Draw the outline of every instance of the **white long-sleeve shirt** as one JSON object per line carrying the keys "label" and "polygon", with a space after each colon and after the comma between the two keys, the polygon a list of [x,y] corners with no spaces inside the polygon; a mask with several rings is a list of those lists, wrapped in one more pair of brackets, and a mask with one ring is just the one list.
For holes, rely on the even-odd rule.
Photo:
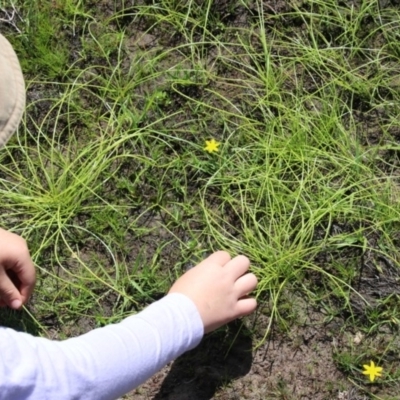
{"label": "white long-sleeve shirt", "polygon": [[182,294],[170,294],[151,305],[141,312],[118,323],[94,330],[81,336],[63,341],[53,341],[43,338],[36,337],[0,326],[0,400],[79,400],[113,400],[137,387],[165,365],[186,351],[198,345],[204,333],[204,327],[200,316],[193,302]]}

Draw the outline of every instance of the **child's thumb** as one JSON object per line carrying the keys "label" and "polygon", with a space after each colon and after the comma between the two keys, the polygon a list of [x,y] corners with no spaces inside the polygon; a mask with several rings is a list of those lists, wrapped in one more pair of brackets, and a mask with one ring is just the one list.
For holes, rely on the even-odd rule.
{"label": "child's thumb", "polygon": [[21,296],[19,292],[4,270],[4,269],[0,267],[0,298],[10,307],[14,309],[19,309],[22,305]]}

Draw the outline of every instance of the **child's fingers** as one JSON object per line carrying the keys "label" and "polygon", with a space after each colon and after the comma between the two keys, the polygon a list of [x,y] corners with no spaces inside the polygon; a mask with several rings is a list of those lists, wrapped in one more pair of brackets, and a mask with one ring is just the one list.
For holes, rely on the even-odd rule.
{"label": "child's fingers", "polygon": [[35,269],[33,263],[29,257],[21,262],[21,266],[14,272],[17,274],[18,284],[19,282],[18,288],[20,292],[22,299],[23,303],[27,302],[34,288],[35,284]]}
{"label": "child's fingers", "polygon": [[32,293],[34,285],[34,281],[31,281],[27,283],[21,283],[21,285],[19,289],[20,290],[21,298],[24,305],[29,299]]}
{"label": "child's fingers", "polygon": [[258,281],[255,275],[251,273],[249,273],[240,277],[235,283],[235,288],[238,298],[241,298],[247,295],[255,289],[258,283]]}
{"label": "child's fingers", "polygon": [[244,298],[239,300],[236,306],[236,310],[237,316],[238,317],[244,316],[250,314],[256,310],[257,304],[256,300],[253,298]]}
{"label": "child's fingers", "polygon": [[240,256],[237,256],[231,260],[226,264],[226,268],[229,268],[232,273],[235,280],[242,276],[243,275],[248,271],[250,264],[250,262],[248,258],[242,255],[238,255]]}
{"label": "child's fingers", "polygon": [[228,263],[231,259],[231,256],[225,251],[217,251],[211,255],[201,262],[201,264],[204,264],[215,263],[219,265],[223,266]]}
{"label": "child's fingers", "polygon": [[0,294],[3,301],[10,307],[14,309],[18,309],[21,307],[22,303],[21,297],[19,292],[3,268],[0,268]]}

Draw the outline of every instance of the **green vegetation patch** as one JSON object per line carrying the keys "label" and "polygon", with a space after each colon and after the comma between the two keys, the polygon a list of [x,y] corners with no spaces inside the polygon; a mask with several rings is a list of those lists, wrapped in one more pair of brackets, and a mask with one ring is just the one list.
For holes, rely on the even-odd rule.
{"label": "green vegetation patch", "polygon": [[[28,109],[18,133],[0,154],[1,225],[26,237],[40,275],[37,291],[29,310],[39,331],[55,330],[60,337],[67,337],[107,323],[117,321],[163,295],[173,279],[217,248],[247,255],[260,282],[256,293],[261,307],[252,336],[260,348],[276,334],[290,338],[294,330],[313,325],[294,296],[320,315],[318,326],[336,324],[330,331],[330,357],[340,376],[321,384],[311,397],[323,400],[346,390],[347,385],[371,398],[394,399],[399,392],[398,334],[399,320],[399,246],[400,30],[400,10],[389,1],[218,1],[61,1],[0,3],[0,16],[4,31],[17,50],[27,79]],[[269,398],[287,398],[294,391],[289,378],[283,378],[269,389]],[[361,369],[373,359],[384,371],[372,384]],[[216,151],[206,152],[206,140],[218,143]]]}

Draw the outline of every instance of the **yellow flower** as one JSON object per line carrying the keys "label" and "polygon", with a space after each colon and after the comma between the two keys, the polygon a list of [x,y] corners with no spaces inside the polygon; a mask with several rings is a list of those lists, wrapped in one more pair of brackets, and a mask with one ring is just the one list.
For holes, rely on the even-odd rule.
{"label": "yellow flower", "polygon": [[372,383],[375,379],[375,377],[378,377],[382,375],[381,372],[384,369],[381,367],[375,366],[374,362],[372,361],[371,360],[370,365],[363,365],[363,367],[365,370],[363,372],[364,375],[369,375],[369,378]]}
{"label": "yellow flower", "polygon": [[212,140],[206,140],[206,145],[204,149],[210,153],[217,152],[219,145],[221,144],[214,139],[210,139]]}

